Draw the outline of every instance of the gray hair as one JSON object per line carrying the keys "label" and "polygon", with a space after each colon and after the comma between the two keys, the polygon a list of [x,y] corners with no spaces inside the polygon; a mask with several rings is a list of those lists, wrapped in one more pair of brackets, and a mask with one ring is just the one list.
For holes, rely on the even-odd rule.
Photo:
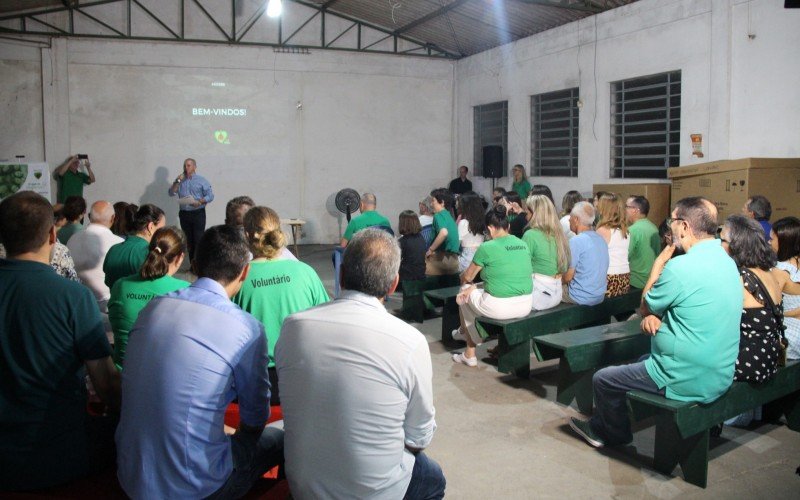
{"label": "gray hair", "polygon": [[427,214],[431,214],[433,212],[432,203],[432,196],[428,196],[423,199],[423,200],[419,202],[420,205],[425,207],[426,211]]}
{"label": "gray hair", "polygon": [[708,200],[702,197],[690,197],[679,200],[676,204],[674,210],[676,217],[684,220],[687,224],[695,237],[708,236],[715,236],[718,225],[718,213],[716,207]]}
{"label": "gray hair", "polygon": [[375,207],[377,204],[377,200],[375,195],[371,193],[364,193],[361,199],[365,206],[370,206]]}
{"label": "gray hair", "polygon": [[89,216],[90,221],[96,223],[111,223],[115,213],[113,205],[107,201],[99,200],[92,204]]}
{"label": "gray hair", "polygon": [[747,208],[749,211],[753,212],[754,218],[759,221],[764,220],[768,221],[771,216],[772,212],[771,204],[767,198],[762,195],[755,195],[750,198]]}
{"label": "gray hair", "polygon": [[590,202],[584,201],[580,201],[574,205],[570,213],[577,218],[581,225],[590,227],[594,224],[595,218],[595,208]]}
{"label": "gray hair", "polygon": [[386,296],[399,271],[401,255],[400,248],[396,240],[385,230],[374,228],[367,228],[356,233],[345,249],[341,267],[342,279],[342,287],[347,290],[358,291],[378,298]]}

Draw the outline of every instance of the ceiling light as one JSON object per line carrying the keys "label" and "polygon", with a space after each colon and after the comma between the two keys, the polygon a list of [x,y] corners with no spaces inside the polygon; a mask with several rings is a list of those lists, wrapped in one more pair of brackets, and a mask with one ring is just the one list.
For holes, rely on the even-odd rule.
{"label": "ceiling light", "polygon": [[282,12],[282,0],[269,0],[267,6],[267,15],[272,18],[279,17]]}

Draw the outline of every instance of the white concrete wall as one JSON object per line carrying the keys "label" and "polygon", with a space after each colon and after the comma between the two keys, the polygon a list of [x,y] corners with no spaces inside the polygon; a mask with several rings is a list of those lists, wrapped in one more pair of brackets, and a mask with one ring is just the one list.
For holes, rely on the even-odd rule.
{"label": "white concrete wall", "polygon": [[[330,213],[332,195],[346,187],[377,193],[380,210],[395,224],[400,211],[414,208],[433,186],[445,184],[452,176],[453,63],[449,61],[313,50],[311,55],[277,54],[268,48],[69,39],[52,39],[52,47],[44,50],[46,62],[2,60],[0,65],[27,64],[24,71],[15,71],[13,81],[2,80],[4,91],[53,75],[56,83],[45,90],[3,93],[3,105],[24,109],[40,120],[21,128],[9,121],[0,126],[3,136],[27,157],[38,160],[44,155],[54,169],[69,153],[89,153],[98,181],[84,191],[88,201],[103,199],[155,203],[167,210],[170,222],[177,222],[177,204],[165,194],[186,156],[196,157],[200,173],[211,181],[217,200],[208,207],[209,225],[223,222],[226,200],[244,193],[277,210],[281,216],[306,218],[304,243],[338,242],[341,221]],[[248,118],[208,121],[191,115],[191,107],[199,105],[248,107]],[[212,131],[222,127],[231,133],[229,146],[214,142]],[[211,82],[227,82],[228,98],[219,98]],[[42,106],[49,110],[41,124]]]}
{"label": "white concrete wall", "polygon": [[[533,180],[550,186],[557,200],[568,190],[590,191],[593,183],[616,182],[610,178],[610,82],[675,70],[682,71],[681,165],[719,159],[753,156],[800,157],[800,92],[796,92],[800,81],[800,11],[783,9],[783,2],[772,0],[643,0],[458,61],[456,69],[456,163],[473,164],[473,106],[501,100],[509,100],[508,165],[519,163],[530,167],[530,95],[578,86],[583,103],[579,126],[579,178],[544,177]],[[703,160],[691,157],[691,133],[703,133]],[[492,182],[479,179],[475,187],[488,194]],[[757,36],[752,40],[747,36],[748,9],[751,29]],[[511,180],[502,178],[497,185],[508,186]],[[632,179],[625,182],[650,182]]]}
{"label": "white concrete wall", "polygon": [[17,155],[25,156],[27,161],[40,161],[44,158],[41,56],[41,48],[34,42],[18,42],[9,41],[0,44],[0,114],[3,118],[0,127],[0,161],[5,160],[14,161]]}

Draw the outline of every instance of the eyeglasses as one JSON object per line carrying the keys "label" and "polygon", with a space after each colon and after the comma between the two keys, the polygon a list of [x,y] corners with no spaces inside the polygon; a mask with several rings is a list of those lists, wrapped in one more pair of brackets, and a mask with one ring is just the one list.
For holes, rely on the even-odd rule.
{"label": "eyeglasses", "polygon": [[730,244],[730,240],[723,238],[719,237],[720,241],[725,243]]}
{"label": "eyeglasses", "polygon": [[685,221],[685,219],[683,218],[674,218],[671,217],[667,218],[667,225],[671,225],[673,222],[678,221]]}
{"label": "eyeglasses", "polygon": [[625,208],[628,209],[638,209],[638,207],[629,205],[625,205]]}

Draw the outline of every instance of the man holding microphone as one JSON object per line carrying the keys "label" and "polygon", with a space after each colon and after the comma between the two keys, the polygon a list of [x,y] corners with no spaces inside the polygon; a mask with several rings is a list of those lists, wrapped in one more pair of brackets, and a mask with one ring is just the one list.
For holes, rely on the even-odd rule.
{"label": "man holding microphone", "polygon": [[180,207],[179,214],[180,225],[186,236],[190,261],[193,262],[197,246],[205,230],[206,220],[205,206],[215,198],[210,183],[203,177],[196,174],[196,160],[187,157],[183,165],[183,173],[176,178],[168,191],[170,196],[179,196],[179,203]]}

